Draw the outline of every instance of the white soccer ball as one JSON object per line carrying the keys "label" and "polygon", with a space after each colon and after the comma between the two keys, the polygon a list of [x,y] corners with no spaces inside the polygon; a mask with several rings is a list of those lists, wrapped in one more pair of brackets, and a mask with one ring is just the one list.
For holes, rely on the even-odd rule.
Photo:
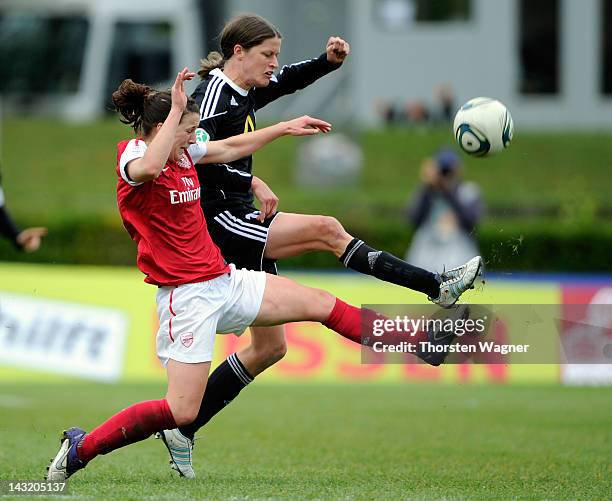
{"label": "white soccer ball", "polygon": [[514,132],[514,124],[510,113],[500,101],[491,98],[479,97],[470,100],[459,109],[454,120],[453,130],[456,140],[463,151],[473,156],[485,156],[506,149],[512,140]]}

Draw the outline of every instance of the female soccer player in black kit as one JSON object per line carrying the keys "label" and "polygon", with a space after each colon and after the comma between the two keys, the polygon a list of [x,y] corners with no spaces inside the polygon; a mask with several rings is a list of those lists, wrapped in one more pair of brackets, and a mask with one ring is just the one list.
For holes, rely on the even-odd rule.
{"label": "female soccer player in black kit", "polygon": [[[252,156],[226,164],[211,164],[197,168],[202,191],[202,205],[210,234],[227,261],[239,267],[277,274],[275,260],[299,255],[311,251],[325,251],[334,253],[346,267],[427,294],[434,303],[444,307],[452,306],[464,291],[471,287],[481,268],[481,259],[478,255],[463,266],[437,274],[414,267],[386,252],[374,249],[347,233],[341,224],[333,217],[276,212],[278,199],[263,181],[252,175]],[[193,95],[200,109],[200,126],[213,141],[252,131],[256,128],[255,111],[278,98],[306,87],[325,75],[339,68],[349,53],[349,43],[338,37],[329,37],[325,52],[317,58],[286,66],[276,75],[281,44],[281,34],[275,26],[257,15],[248,14],[236,17],[225,26],[220,36],[221,54],[212,51],[202,62],[199,74],[202,80]],[[191,452],[193,435],[239,393],[258,374],[281,359],[287,351],[283,326],[251,328],[251,345],[229,357],[211,375],[198,417],[191,425],[175,430],[166,430],[159,434],[170,451],[174,466],[182,476],[192,477]],[[260,211],[254,205],[254,196],[260,201]]]}

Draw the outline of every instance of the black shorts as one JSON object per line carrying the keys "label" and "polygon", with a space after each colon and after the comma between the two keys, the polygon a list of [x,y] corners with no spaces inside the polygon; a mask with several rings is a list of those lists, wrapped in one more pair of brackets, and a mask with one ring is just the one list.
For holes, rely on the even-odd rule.
{"label": "black shorts", "polygon": [[205,215],[208,229],[213,241],[220,249],[223,256],[228,263],[232,263],[238,268],[244,268],[257,271],[264,271],[271,274],[278,274],[276,260],[264,258],[264,253],[267,242],[269,228],[277,213],[261,222],[257,218],[260,212],[253,207],[243,206],[235,206],[227,209],[213,210],[207,208]]}

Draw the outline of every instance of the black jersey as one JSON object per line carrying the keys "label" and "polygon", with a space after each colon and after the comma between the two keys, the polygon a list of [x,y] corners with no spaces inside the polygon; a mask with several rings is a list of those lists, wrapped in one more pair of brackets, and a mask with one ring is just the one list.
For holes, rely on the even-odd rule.
{"label": "black jersey", "polygon": [[[278,75],[273,76],[268,86],[244,90],[227,77],[220,69],[213,70],[198,86],[192,95],[200,108],[200,127],[206,130],[212,140],[220,140],[256,129],[255,111],[280,97],[304,88],[323,76],[340,67],[340,65],[328,63],[326,53],[317,58],[285,66],[281,70]],[[197,167],[202,192],[202,207],[218,206],[225,207],[237,204],[252,205],[253,199],[251,188],[252,157],[248,156],[227,164],[209,164]]]}

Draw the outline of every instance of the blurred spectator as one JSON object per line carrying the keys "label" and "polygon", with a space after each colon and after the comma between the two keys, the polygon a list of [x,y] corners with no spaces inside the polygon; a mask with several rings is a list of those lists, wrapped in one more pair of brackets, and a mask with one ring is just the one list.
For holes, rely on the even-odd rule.
{"label": "blurred spectator", "polygon": [[418,187],[412,198],[407,210],[408,219],[416,230],[406,257],[407,262],[426,269],[441,271],[460,265],[469,259],[479,254],[474,235],[475,228],[482,216],[484,208],[479,189],[475,183],[462,180],[461,161],[456,152],[450,149],[442,149],[433,157],[423,161],[421,173],[422,185]]}
{"label": "blurred spectator", "polygon": [[15,247],[26,252],[34,252],[40,247],[42,238],[47,234],[47,229],[42,227],[36,227],[19,230],[10,216],[5,206],[5,201],[4,194],[1,183],[1,174],[0,176],[0,235],[4,236],[12,241]]}
{"label": "blurred spectator", "polygon": [[376,108],[386,125],[417,124],[422,124],[426,123],[437,124],[442,124],[449,123],[453,118],[453,114],[455,110],[455,103],[453,93],[449,86],[445,85],[440,85],[436,90],[436,99],[434,104],[430,106],[426,102],[415,100],[410,100],[403,103],[377,102]]}
{"label": "blurred spectator", "polygon": [[434,111],[437,117],[440,122],[450,122],[454,119],[454,115],[456,108],[454,96],[451,88],[447,85],[439,85],[436,92],[437,104],[437,109]]}
{"label": "blurred spectator", "polygon": [[408,101],[404,106],[404,115],[405,119],[409,122],[416,123],[424,123],[430,121],[431,113],[425,103],[418,101]]}

